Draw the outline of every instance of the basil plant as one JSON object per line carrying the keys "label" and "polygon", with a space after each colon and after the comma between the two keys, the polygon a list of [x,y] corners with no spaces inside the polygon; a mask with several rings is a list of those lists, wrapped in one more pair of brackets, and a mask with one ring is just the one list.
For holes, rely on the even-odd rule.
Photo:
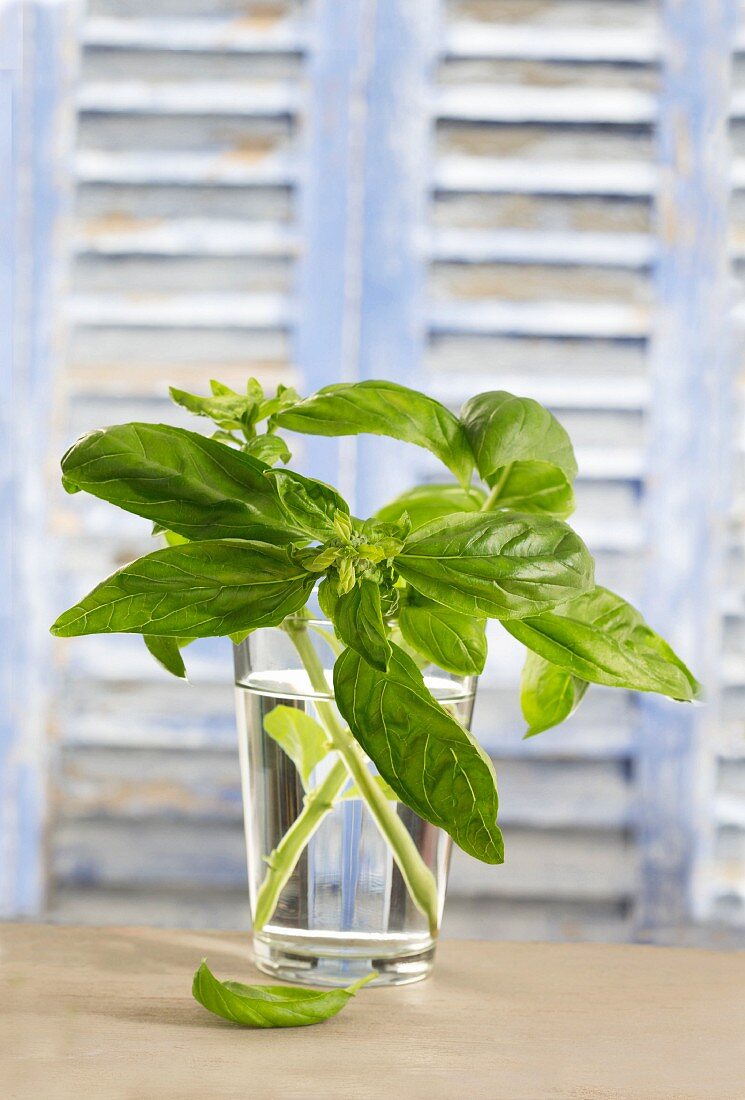
{"label": "basil plant", "polygon": [[[478,675],[487,657],[486,622],[494,618],[527,649],[519,694],[529,737],[555,726],[576,710],[591,683],[661,694],[690,702],[701,692],[695,678],[667,644],[622,597],[595,583],[593,558],[566,520],[573,512],[577,467],[570,439],[561,424],[537,402],[498,390],[477,395],[456,415],[432,398],[388,381],[332,385],[303,400],[289,387],[268,398],[254,379],[242,394],[213,381],[209,397],[171,390],[174,402],[216,425],[212,437],[163,424],[131,423],[88,432],[62,458],[63,485],[71,494],[83,490],[150,521],[168,544],[119,569],[58,618],[51,631],[61,637],[114,632],[140,633],[152,654],[172,673],[185,676],[182,649],[196,637],[227,636],[237,643],[259,627],[282,627],[296,644],[315,689],[331,690],[307,634],[305,606],[314,592],[337,637],[333,685],[336,705],[318,703],[319,722],[290,708],[277,708],[266,729],[290,754],[307,786],[315,765],[331,750],[337,758],[320,785],[307,791],[302,814],[268,862],[254,920],[258,928],[268,919],[304,847],[324,814],[352,789],[366,802],[392,849],[414,901],[436,927],[435,883],[395,810],[396,799],[448,833],[467,852],[488,864],[504,861],[493,763],[471,735],[428,691],[421,671],[429,662],[458,675]],[[335,488],[287,468],[291,455],[279,429],[330,437],[373,432],[431,450],[452,476],[408,490],[367,519],[356,518]]]}

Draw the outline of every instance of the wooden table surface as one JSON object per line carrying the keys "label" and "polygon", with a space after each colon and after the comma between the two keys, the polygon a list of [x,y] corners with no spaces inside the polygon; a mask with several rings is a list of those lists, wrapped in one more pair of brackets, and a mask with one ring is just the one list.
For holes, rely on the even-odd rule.
{"label": "wooden table surface", "polygon": [[203,955],[220,978],[268,982],[251,967],[248,935],[135,928],[106,929],[0,924],[0,1095],[5,1098],[151,1098],[349,1100],[360,1098],[543,1100],[570,1097],[579,1100],[743,1100],[745,1096],[745,954],[632,946],[442,942],[434,978],[411,987],[363,990],[338,1017],[318,1026],[288,1030],[247,1030],[211,1016],[190,997],[191,976]]}

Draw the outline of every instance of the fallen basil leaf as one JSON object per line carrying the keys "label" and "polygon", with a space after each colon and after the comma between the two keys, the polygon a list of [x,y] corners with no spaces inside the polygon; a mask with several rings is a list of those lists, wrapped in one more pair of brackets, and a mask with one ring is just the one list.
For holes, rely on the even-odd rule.
{"label": "fallen basil leaf", "polygon": [[486,863],[503,862],[503,838],[496,822],[499,801],[493,764],[469,732],[453,718],[434,700],[414,662],[399,647],[393,645],[388,673],[373,668],[351,649],[345,650],[334,665],[334,684],[337,706],[360,745],[401,800],[423,818],[447,831],[462,849]]}
{"label": "fallen basil leaf", "polygon": [[227,635],[251,628],[276,625],[306,603],[316,578],[296,564],[286,548],[239,540],[215,540],[170,547],[145,556],[120,569],[57,619],[51,633],[61,637],[98,633],[128,632],[175,637],[206,637]]}
{"label": "fallen basil leaf", "polygon": [[269,735],[283,750],[292,761],[300,776],[303,786],[307,790],[312,772],[329,751],[328,735],[321,725],[305,712],[293,707],[280,704],[267,713],[264,719],[264,728]]}
{"label": "fallen basil leaf", "polygon": [[250,456],[193,432],[165,425],[131,423],[90,432],[79,439],[61,459],[64,478],[81,489],[192,540],[224,538],[242,538],[277,544],[308,540],[303,529],[289,525],[274,485],[263,475],[269,467]]}
{"label": "fallen basil leaf", "polygon": [[510,619],[538,613],[563,603],[591,587],[593,582],[593,559],[579,536],[562,522],[547,517],[489,513],[447,515],[421,528],[410,536],[394,563],[401,576],[423,595],[464,615]]}
{"label": "fallen basil leaf", "polygon": [[264,1028],[300,1027],[320,1023],[338,1014],[359,989],[378,976],[375,971],[346,988],[322,991],[290,986],[248,985],[233,981],[221,982],[210,971],[204,959],[193,977],[192,996],[207,1010],[225,1019],[247,1027]]}
{"label": "fallen basil leaf", "polygon": [[581,679],[610,686],[659,693],[680,701],[691,701],[700,698],[702,689],[689,670],[663,639],[648,626],[639,612],[621,597],[604,588],[597,587],[553,611],[505,623],[505,628],[529,649]]}
{"label": "fallen basil leaf", "polygon": [[474,466],[474,458],[463,427],[456,417],[442,404],[426,395],[389,381],[368,380],[360,383],[341,383],[328,386],[290,408],[277,414],[274,419],[280,426],[299,432],[329,436],[356,435],[366,433],[387,436],[415,444],[431,451],[449,468],[464,486],[468,486]]}
{"label": "fallen basil leaf", "polygon": [[529,727],[523,738],[530,738],[559,724],[568,718],[578,707],[587,690],[588,682],[553,664],[534,652],[528,651],[521,675],[520,698],[522,713]]}

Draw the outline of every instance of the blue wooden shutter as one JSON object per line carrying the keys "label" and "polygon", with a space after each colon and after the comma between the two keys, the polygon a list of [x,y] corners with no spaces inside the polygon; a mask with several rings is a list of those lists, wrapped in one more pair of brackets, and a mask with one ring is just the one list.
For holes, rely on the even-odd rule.
{"label": "blue wooden shutter", "polygon": [[[237,19],[245,5],[191,0],[175,5],[94,0],[84,23],[79,103],[77,256],[71,304],[67,435],[99,422],[165,415],[165,383],[199,386],[211,374],[239,384],[252,371],[267,381],[297,379],[306,391],[331,381],[383,376],[426,389],[454,407],[478,389],[505,388],[536,397],[554,408],[576,440],[581,470],[577,527],[594,549],[603,581],[655,612],[655,622],[709,671],[713,636],[690,637],[706,600],[715,599],[718,541],[702,542],[710,514],[703,477],[681,479],[665,452],[680,405],[687,424],[697,407],[713,413],[727,391],[721,240],[726,180],[704,174],[709,130],[695,127],[691,190],[674,133],[677,118],[704,118],[722,131],[730,5],[564,2],[522,6],[500,0],[272,3],[272,18]],[[699,792],[690,812],[686,803],[700,769],[715,769],[697,713],[594,688],[570,726],[524,744],[516,694],[520,655],[496,628],[474,727],[497,762],[508,853],[505,867],[486,869],[456,854],[447,919],[449,931],[468,935],[625,938],[674,934],[659,927],[665,910],[679,923],[704,902],[700,880],[717,878],[719,900],[735,895],[722,884],[740,840],[728,821],[715,856],[714,801]],[[203,646],[192,692],[161,677],[135,638],[69,646],[56,716],[61,746],[52,849],[53,911],[57,916],[235,924],[245,915],[243,845],[226,647]],[[390,442],[308,440],[303,457],[319,475],[337,479],[363,512],[417,479],[442,477],[431,457]],[[60,502],[59,529],[67,534],[63,600],[148,545],[140,523],[77,497],[74,508]],[[685,553],[669,577],[665,522],[685,525]],[[704,256],[712,310],[691,326],[689,315],[702,283],[694,262]],[[668,234],[661,210],[678,222],[688,208],[697,230],[693,244]],[[699,66],[704,46],[721,67],[715,81]],[[694,550],[706,550],[713,567],[699,583]],[[689,581],[695,588],[678,628],[677,599]],[[707,349],[713,349],[718,373],[702,388]],[[711,841],[682,850],[691,834]],[[676,56],[691,68],[680,78]],[[672,340],[678,322],[689,336]]]}

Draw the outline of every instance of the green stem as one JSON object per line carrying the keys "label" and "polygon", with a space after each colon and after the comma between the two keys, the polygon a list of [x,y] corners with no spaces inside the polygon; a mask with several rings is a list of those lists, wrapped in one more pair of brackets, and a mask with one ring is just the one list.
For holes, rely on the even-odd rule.
{"label": "green stem", "polygon": [[260,930],[272,916],[284,887],[290,878],[303,851],[326,815],[332,810],[348,779],[348,770],[340,758],[334,764],[324,780],[305,796],[302,811],[266,861],[267,871],[257,894],[253,923],[255,930]]}
{"label": "green stem", "polygon": [[[390,848],[414,903],[427,918],[432,935],[437,933],[439,909],[436,883],[433,875],[422,859],[410,834],[393,806],[386,797],[367,766],[367,760],[362,750],[350,732],[338,719],[334,705],[329,701],[316,699],[316,709],[335,749],[349,772],[383,836]],[[299,654],[314,689],[320,693],[331,694],[324,670],[303,623],[286,623],[287,630]]]}
{"label": "green stem", "polygon": [[508,463],[503,469],[501,474],[481,507],[481,511],[486,512],[490,511],[499,498],[503,487],[509,476],[512,467],[512,463]]}

